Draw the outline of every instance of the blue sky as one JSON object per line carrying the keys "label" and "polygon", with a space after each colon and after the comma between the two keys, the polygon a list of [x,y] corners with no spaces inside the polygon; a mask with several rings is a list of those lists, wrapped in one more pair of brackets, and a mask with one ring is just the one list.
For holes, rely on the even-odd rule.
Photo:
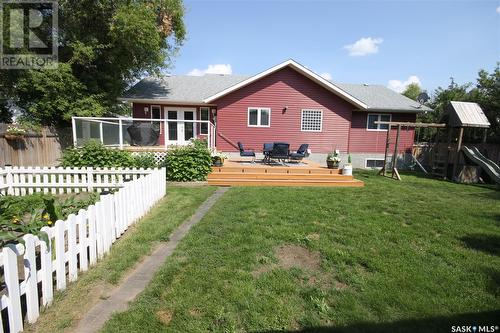
{"label": "blue sky", "polygon": [[500,1],[441,1],[308,1],[304,0],[276,1],[231,1],[185,0],[188,38],[174,61],[173,74],[201,74],[208,71],[237,74],[255,74],[283,61],[292,58],[309,68],[338,82],[382,84],[396,89],[402,89],[407,82],[418,81],[425,89],[432,91],[439,86],[447,86],[452,75],[458,83],[474,81],[480,68],[491,71],[500,59]]}

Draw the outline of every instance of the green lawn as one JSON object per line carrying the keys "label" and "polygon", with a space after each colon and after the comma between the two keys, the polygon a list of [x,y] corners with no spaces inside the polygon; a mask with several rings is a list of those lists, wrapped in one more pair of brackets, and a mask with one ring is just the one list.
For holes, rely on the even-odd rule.
{"label": "green lawn", "polygon": [[126,312],[114,315],[104,328],[104,332],[207,332],[241,332],[296,331],[394,332],[451,331],[451,325],[466,324],[499,325],[500,311],[500,193],[489,187],[461,185],[403,174],[404,181],[398,182],[380,177],[371,172],[359,172],[356,177],[366,182],[366,188],[231,188],[201,222],[195,226],[164,265],[147,289]]}
{"label": "green lawn", "polygon": [[106,257],[86,273],[80,276],[77,282],[69,285],[67,290],[56,293],[54,303],[44,311],[34,327],[29,327],[27,331],[50,332],[69,331],[73,329],[76,322],[99,298],[106,298],[110,290],[140,261],[152,251],[159,241],[166,241],[173,230],[193,214],[202,202],[212,194],[215,189],[208,187],[194,187],[190,188],[170,187],[167,191],[167,196],[142,220],[129,228],[125,234],[115,243]]}

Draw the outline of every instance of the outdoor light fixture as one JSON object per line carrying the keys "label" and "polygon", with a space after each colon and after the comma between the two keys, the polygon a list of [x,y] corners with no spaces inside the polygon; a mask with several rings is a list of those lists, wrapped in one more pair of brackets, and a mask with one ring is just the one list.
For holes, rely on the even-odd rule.
{"label": "outdoor light fixture", "polygon": [[144,112],[146,115],[149,111],[149,108],[148,107],[144,107]]}
{"label": "outdoor light fixture", "polygon": [[286,113],[288,109],[288,106],[284,106],[283,111],[283,113]]}

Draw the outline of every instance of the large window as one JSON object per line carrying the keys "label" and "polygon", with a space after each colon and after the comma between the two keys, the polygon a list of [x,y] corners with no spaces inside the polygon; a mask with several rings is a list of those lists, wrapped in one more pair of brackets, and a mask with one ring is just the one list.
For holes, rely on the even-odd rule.
{"label": "large window", "polygon": [[322,125],[323,111],[321,110],[316,110],[304,109],[303,111],[302,109],[301,124],[301,131],[317,132],[321,132],[322,130]]}
{"label": "large window", "polygon": [[271,109],[269,108],[249,108],[248,111],[248,126],[251,127],[270,127],[270,117]]}
{"label": "large window", "polygon": [[[209,108],[207,107],[201,107],[200,110],[200,120],[204,121],[208,121],[209,119]],[[201,123],[200,128],[200,134],[208,134],[208,123]]]}
{"label": "large window", "polygon": [[367,121],[367,128],[368,130],[379,131],[384,131],[388,130],[389,126],[390,125],[382,124],[377,124],[374,122],[379,121],[391,121],[391,115],[389,114],[368,114]]}

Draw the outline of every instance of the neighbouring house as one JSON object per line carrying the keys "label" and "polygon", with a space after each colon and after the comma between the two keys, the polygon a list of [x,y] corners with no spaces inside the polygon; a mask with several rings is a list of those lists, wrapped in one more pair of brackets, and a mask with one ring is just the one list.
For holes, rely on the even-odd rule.
{"label": "neighbouring house", "polygon": [[[133,118],[156,119],[166,119],[160,125],[159,145],[182,144],[194,137],[203,137],[211,135],[207,123],[189,122],[199,120],[214,123],[215,146],[220,152],[237,152],[237,141],[243,142],[245,147],[260,152],[264,143],[284,141],[290,143],[292,149],[296,149],[303,143],[308,143],[313,158],[324,161],[325,154],[337,148],[343,156],[350,154],[355,167],[378,167],[383,161],[387,131],[387,126],[375,124],[376,121],[402,121],[415,122],[417,114],[432,110],[381,85],[357,84],[343,84],[329,81],[292,59],[252,76],[222,75],[209,74],[202,76],[170,76],[145,78],[127,91],[122,100],[133,104]],[[400,139],[401,152],[410,152],[414,141],[414,128],[403,129]],[[389,135],[395,137],[395,131]]]}

